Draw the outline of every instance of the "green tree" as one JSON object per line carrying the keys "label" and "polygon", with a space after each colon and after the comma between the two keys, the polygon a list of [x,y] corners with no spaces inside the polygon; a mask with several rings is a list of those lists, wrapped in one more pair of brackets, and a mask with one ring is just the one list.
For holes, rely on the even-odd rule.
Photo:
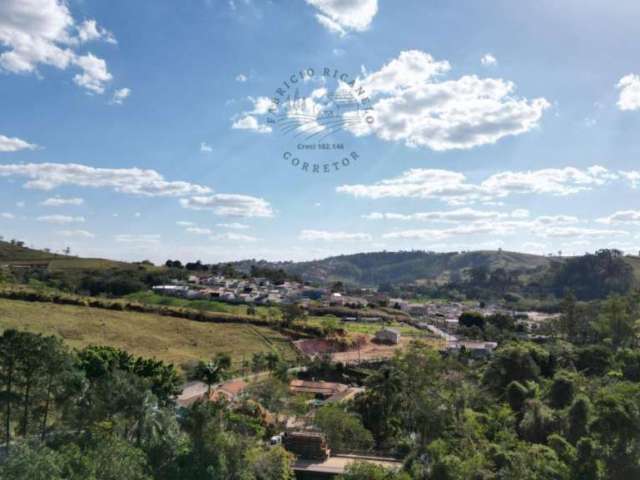
{"label": "green tree", "polygon": [[207,395],[210,394],[212,386],[220,382],[224,379],[226,371],[231,367],[231,359],[229,355],[223,353],[219,353],[211,360],[206,362],[200,361],[196,367],[194,374],[195,378],[204,382],[207,386]]}
{"label": "green tree", "polygon": [[63,476],[63,460],[58,453],[44,446],[30,446],[26,444],[21,444],[16,447],[5,461],[0,466],[0,480],[62,480],[67,478]]}
{"label": "green tree", "polygon": [[365,429],[359,417],[344,410],[341,406],[330,404],[321,408],[316,412],[314,422],[327,436],[328,443],[330,448],[335,451],[354,450],[369,450],[373,445],[373,438],[372,433]]}

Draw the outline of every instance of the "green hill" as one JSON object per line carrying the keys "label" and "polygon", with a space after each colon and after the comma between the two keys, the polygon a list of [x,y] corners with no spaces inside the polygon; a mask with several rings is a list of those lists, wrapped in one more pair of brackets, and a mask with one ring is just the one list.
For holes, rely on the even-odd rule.
{"label": "green hill", "polygon": [[47,269],[51,271],[80,270],[95,270],[115,268],[118,269],[130,269],[137,268],[137,265],[128,263],[104,259],[80,258],[81,257],[63,255],[30,248],[18,243],[0,241],[0,266],[11,266],[15,268],[30,268],[30,267]]}
{"label": "green hill", "polygon": [[504,251],[484,251],[437,253],[422,251],[407,251],[405,252],[380,252],[338,256],[307,262],[282,262],[272,263],[261,261],[245,261],[234,264],[238,269],[248,271],[252,265],[283,270],[289,273],[301,276],[304,280],[312,282],[332,282],[337,281],[364,286],[375,286],[385,283],[402,283],[426,281],[445,282],[453,276],[466,274],[469,269],[483,266],[493,270],[500,268],[526,274],[534,274],[544,272],[554,262],[563,261],[559,258]]}

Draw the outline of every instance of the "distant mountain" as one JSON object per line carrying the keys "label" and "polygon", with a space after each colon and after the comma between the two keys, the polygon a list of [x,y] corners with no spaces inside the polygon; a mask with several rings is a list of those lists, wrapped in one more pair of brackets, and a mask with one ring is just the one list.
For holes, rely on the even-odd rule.
{"label": "distant mountain", "polygon": [[420,251],[406,251],[402,252],[382,252],[335,256],[320,260],[301,262],[271,262],[250,260],[233,263],[237,269],[248,272],[252,265],[276,269],[283,269],[288,273],[297,275],[310,282],[331,282],[340,281],[354,285],[365,286],[376,286],[386,283],[404,283],[424,281],[445,282],[460,275],[464,276],[472,267],[486,267],[491,271],[500,268],[513,272],[528,273],[543,272],[555,262],[561,262],[563,258],[504,251],[482,251],[439,253]]}

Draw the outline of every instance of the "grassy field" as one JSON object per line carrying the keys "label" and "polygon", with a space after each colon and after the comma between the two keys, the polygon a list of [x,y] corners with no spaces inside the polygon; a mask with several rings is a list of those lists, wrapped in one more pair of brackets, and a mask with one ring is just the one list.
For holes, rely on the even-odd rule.
{"label": "grassy field", "polygon": [[342,322],[339,318],[332,316],[311,316],[306,319],[307,323],[313,326],[322,327],[324,323],[328,318],[335,319],[338,326],[344,329],[349,333],[356,333],[373,335],[382,328],[386,326],[399,330],[402,335],[419,337],[422,336],[427,336],[425,332],[407,324],[398,322],[388,322],[384,323],[380,322],[367,323],[351,322]]}
{"label": "grassy field", "polygon": [[[128,295],[123,298],[145,304],[160,305],[187,308],[204,311],[219,312],[242,315],[247,315],[248,305],[237,305],[218,301],[206,300],[191,300],[172,297],[157,294],[149,291],[139,292]],[[282,317],[281,310],[276,307],[255,306],[257,316],[266,316],[275,319],[279,319]]]}
{"label": "grassy field", "polygon": [[70,347],[79,348],[92,344],[108,345],[121,348],[133,354],[145,357],[154,357],[181,367],[188,363],[211,357],[219,352],[229,353],[238,367],[244,359],[250,360],[252,353],[276,350],[286,358],[293,358],[295,354],[287,338],[270,328],[241,324],[217,323],[206,323],[158,315],[104,310],[92,308],[0,299],[0,329],[13,328],[47,334],[60,335]]}

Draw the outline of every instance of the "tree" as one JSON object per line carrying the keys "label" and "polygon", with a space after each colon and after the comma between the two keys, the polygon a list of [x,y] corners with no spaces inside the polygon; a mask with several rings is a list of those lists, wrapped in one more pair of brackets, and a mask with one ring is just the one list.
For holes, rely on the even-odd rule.
{"label": "tree", "polygon": [[593,329],[599,334],[601,338],[610,340],[614,348],[635,344],[636,338],[635,323],[636,319],[632,311],[628,299],[618,296],[612,296],[607,299],[602,307],[602,311],[597,320],[591,324]]}
{"label": "tree", "polygon": [[554,378],[549,392],[550,404],[553,408],[560,409],[569,405],[573,400],[575,389],[573,380],[567,375],[563,373],[558,373]]}
{"label": "tree", "polygon": [[568,437],[571,442],[575,444],[583,437],[588,434],[588,428],[591,417],[591,404],[588,398],[583,395],[579,395],[574,400],[569,411],[568,418]]}
{"label": "tree", "polygon": [[359,417],[344,410],[341,406],[330,404],[319,409],[316,413],[314,421],[318,428],[326,434],[329,446],[333,450],[337,451],[352,450],[369,450],[373,445],[373,438],[371,432],[365,429]]}
{"label": "tree", "polygon": [[219,353],[211,360],[207,362],[201,361],[197,365],[194,373],[195,378],[202,381],[207,384],[207,395],[210,394],[212,385],[216,384],[223,380],[225,372],[231,367],[231,360],[228,354]]}
{"label": "tree", "polygon": [[292,303],[286,305],[282,307],[283,326],[290,327],[295,320],[300,318],[304,316],[304,310],[296,303]]}
{"label": "tree", "polygon": [[246,455],[247,462],[254,476],[255,480],[291,480],[295,478],[292,466],[294,461],[294,456],[282,447],[278,446],[267,450],[257,447],[249,449]]}
{"label": "tree", "polygon": [[463,312],[459,318],[459,325],[470,328],[475,327],[482,329],[484,329],[485,322],[485,318],[481,313],[477,312]]}
{"label": "tree", "polygon": [[60,455],[56,452],[44,446],[30,446],[26,444],[20,444],[0,466],[0,479],[13,480],[61,480],[68,478],[62,476],[63,470],[63,461]]}

